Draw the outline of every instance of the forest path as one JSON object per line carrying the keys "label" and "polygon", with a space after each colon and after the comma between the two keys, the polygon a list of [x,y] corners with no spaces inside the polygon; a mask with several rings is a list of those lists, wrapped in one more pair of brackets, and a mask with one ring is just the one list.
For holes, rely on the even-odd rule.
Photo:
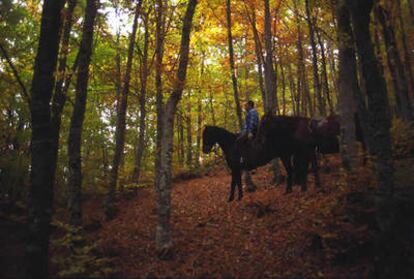
{"label": "forest path", "polygon": [[[181,277],[232,277],[255,278],[298,276],[303,277],[337,277],[345,274],[349,277],[365,275],[370,266],[367,254],[357,252],[366,248],[369,235],[365,218],[359,223],[346,218],[344,212],[349,211],[344,201],[350,189],[344,185],[344,180],[339,171],[339,161],[337,157],[330,163],[334,170],[329,173],[322,172],[322,184],[326,193],[318,193],[314,187],[313,176],[309,176],[308,192],[304,193],[300,192],[300,187],[295,187],[292,194],[284,195],[285,185],[276,188],[271,185],[271,176],[267,167],[258,170],[253,179],[259,190],[254,193],[246,193],[242,201],[227,203],[230,180],[229,172],[223,170],[211,176],[175,183],[172,192],[172,228],[175,256],[172,261],[160,261],[156,259],[154,237],[157,218],[155,207],[155,194],[153,189],[143,189],[138,191],[138,195],[132,199],[119,204],[120,212],[118,218],[104,224],[103,228],[92,235],[103,239],[102,246],[105,255],[112,255],[114,264],[122,277]],[[371,181],[367,175],[365,186],[369,187]],[[371,211],[365,209],[370,219]]]}

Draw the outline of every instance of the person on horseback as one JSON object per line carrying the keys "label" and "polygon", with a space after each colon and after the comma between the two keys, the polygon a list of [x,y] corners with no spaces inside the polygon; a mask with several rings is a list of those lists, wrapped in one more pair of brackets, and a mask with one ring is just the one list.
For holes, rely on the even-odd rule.
{"label": "person on horseback", "polygon": [[246,108],[246,116],[244,125],[242,131],[241,137],[246,136],[247,134],[248,139],[251,139],[256,135],[259,122],[259,117],[258,113],[254,107],[254,102],[250,100],[246,103],[245,110]]}
{"label": "person on horseback", "polygon": [[[247,143],[253,139],[257,132],[259,123],[259,117],[258,113],[254,107],[254,102],[250,100],[245,104],[246,114],[245,122],[244,124],[241,132],[239,137],[237,138],[236,143],[236,147],[239,151],[242,154],[243,154],[243,147]],[[240,158],[240,163],[244,163],[245,159],[244,161],[243,155]]]}

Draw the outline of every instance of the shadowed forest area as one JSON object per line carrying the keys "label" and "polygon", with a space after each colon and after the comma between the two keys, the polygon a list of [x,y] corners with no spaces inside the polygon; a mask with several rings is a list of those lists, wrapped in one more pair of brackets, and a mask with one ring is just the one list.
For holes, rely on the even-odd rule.
{"label": "shadowed forest area", "polygon": [[0,9],[0,278],[414,278],[414,175],[414,0],[40,0],[1,0]]}

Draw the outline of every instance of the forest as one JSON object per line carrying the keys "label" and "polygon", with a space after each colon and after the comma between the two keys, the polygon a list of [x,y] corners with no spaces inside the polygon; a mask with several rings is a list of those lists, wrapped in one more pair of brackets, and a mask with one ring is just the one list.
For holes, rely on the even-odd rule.
{"label": "forest", "polygon": [[0,5],[0,244],[0,278],[414,278],[414,187],[414,0],[1,0]]}

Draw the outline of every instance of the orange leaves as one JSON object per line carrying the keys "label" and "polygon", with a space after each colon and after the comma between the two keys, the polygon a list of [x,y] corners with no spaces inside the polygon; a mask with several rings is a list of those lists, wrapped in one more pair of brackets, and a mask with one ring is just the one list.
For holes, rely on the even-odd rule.
{"label": "orange leaves", "polygon": [[[259,189],[253,194],[247,193],[241,202],[226,203],[231,177],[225,170],[214,170],[214,175],[181,182],[174,185],[172,195],[172,228],[175,253],[174,261],[167,262],[157,261],[154,255],[154,232],[157,218],[154,213],[155,197],[152,189],[141,189],[134,201],[122,202],[120,215],[118,219],[105,224],[98,235],[103,238],[106,251],[116,250],[112,258],[124,277],[130,277],[220,277],[270,277],[274,276],[291,277],[336,277],[343,274],[345,269],[351,278],[364,272],[366,265],[355,263],[346,267],[340,264],[343,259],[348,259],[357,247],[363,247],[370,235],[368,226],[355,224],[346,221],[349,214],[354,214],[353,208],[346,207],[344,201],[358,197],[348,197],[349,188],[337,186],[340,161],[336,158],[331,164],[335,170],[328,174],[321,172],[322,182],[327,194],[317,193],[311,181],[307,193],[301,193],[299,187],[295,187],[292,194],[284,195],[284,186],[276,188],[270,184],[271,176],[266,167],[258,170],[253,178]],[[359,185],[360,192],[364,188]]]}

